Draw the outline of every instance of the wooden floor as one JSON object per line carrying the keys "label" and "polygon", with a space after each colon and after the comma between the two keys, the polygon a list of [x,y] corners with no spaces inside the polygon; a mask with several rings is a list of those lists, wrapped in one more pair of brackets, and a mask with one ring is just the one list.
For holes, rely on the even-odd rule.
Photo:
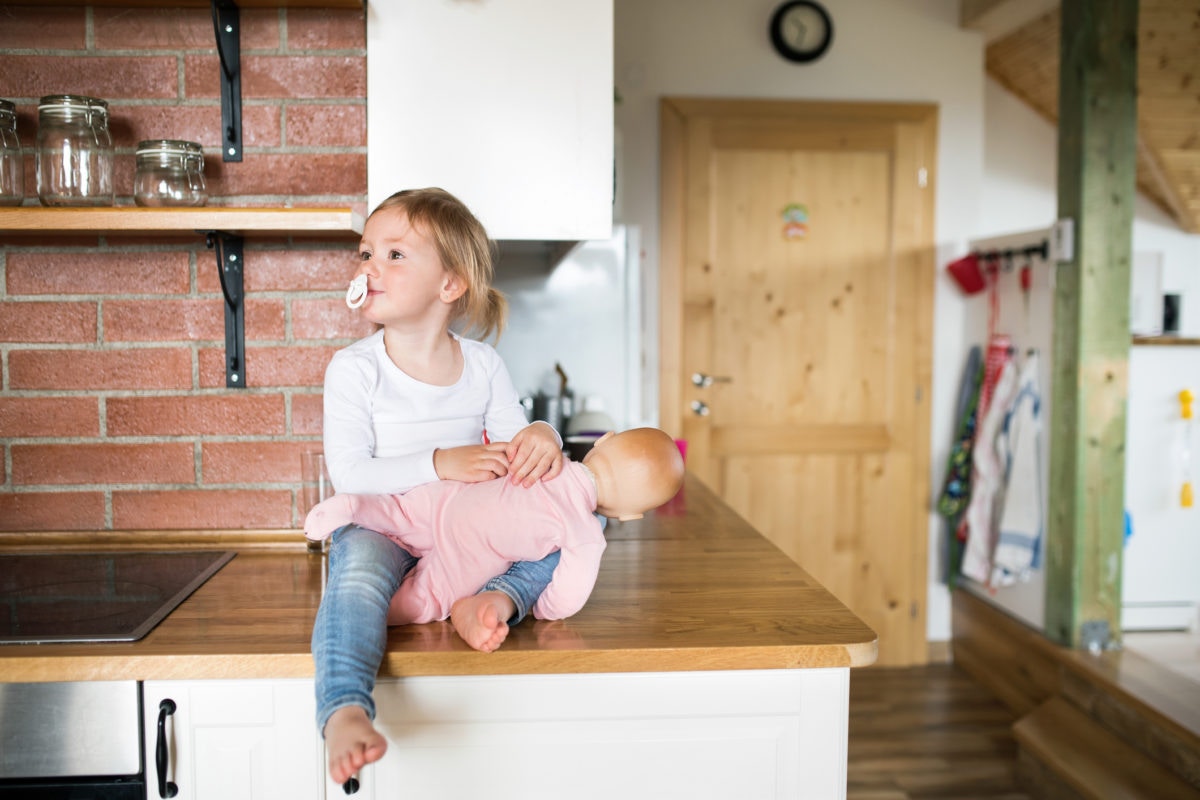
{"label": "wooden floor", "polygon": [[1029,800],[1016,783],[1016,747],[1010,728],[1015,719],[1009,710],[952,664],[937,664],[915,668],[858,668],[851,672],[848,759],[848,800],[904,800],[922,798],[970,798],[980,800]]}
{"label": "wooden floor", "polygon": [[[1195,631],[1125,632],[1122,638],[1125,649],[1138,653],[1174,673],[1194,683],[1200,684],[1200,630]],[[1200,693],[1193,693],[1193,697],[1200,698]]]}

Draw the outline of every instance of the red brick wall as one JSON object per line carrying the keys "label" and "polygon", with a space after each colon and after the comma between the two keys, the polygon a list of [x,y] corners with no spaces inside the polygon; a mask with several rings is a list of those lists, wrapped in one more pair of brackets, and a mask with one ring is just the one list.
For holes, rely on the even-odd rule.
{"label": "red brick wall", "polygon": [[[322,376],[331,352],[370,332],[341,301],[354,264],[351,239],[247,239],[245,257],[247,389],[225,389],[223,306],[215,255],[201,237],[63,235],[13,236],[0,234],[0,531],[210,528],[291,528],[303,521],[297,493],[301,451],[320,448]],[[26,152],[26,205],[37,205],[33,155],[37,99],[45,94],[85,94],[109,100],[116,155],[117,205],[132,205],[135,145],[142,139],[175,138],[197,141],[205,148],[209,206],[351,206],[362,213],[366,196],[366,98],[365,19],[362,10],[242,9],[243,162],[221,162],[218,63],[209,9],[35,8],[0,6],[0,96],[18,103],[18,131]]]}

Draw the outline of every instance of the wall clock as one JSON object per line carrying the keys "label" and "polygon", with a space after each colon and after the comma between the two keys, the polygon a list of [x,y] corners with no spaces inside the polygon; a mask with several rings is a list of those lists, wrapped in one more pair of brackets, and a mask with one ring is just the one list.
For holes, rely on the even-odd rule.
{"label": "wall clock", "polygon": [[828,49],[833,39],[833,25],[830,15],[822,5],[814,0],[789,0],[778,7],[772,16],[769,27],[770,38],[775,50],[784,58],[795,63],[808,63],[820,58]]}

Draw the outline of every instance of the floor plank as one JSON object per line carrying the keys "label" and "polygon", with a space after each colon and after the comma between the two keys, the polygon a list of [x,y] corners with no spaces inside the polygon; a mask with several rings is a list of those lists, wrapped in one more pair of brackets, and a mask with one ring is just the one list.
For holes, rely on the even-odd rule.
{"label": "floor plank", "polygon": [[1194,631],[1152,631],[1124,632],[1122,636],[1124,647],[1141,655],[1195,683],[1200,684],[1200,630]]}
{"label": "floor plank", "polygon": [[1015,716],[959,669],[948,663],[914,668],[862,668],[851,671],[848,759],[848,800],[921,800],[927,798],[974,798],[980,800],[1029,800],[1029,796],[1021,791],[1016,781],[1016,745],[1010,730]]}

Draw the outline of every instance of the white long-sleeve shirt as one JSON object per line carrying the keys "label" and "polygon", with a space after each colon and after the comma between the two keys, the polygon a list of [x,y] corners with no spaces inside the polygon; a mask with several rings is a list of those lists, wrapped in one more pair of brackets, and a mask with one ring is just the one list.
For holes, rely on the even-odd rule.
{"label": "white long-sleeve shirt", "polygon": [[396,366],[386,354],[382,330],[336,352],[326,370],[324,385],[324,451],[331,481],[338,492],[366,494],[395,494],[438,478],[433,465],[433,450],[482,443],[485,428],[491,442],[505,442],[529,424],[507,370],[494,348],[485,343],[458,337],[464,361],[462,376],[450,386],[435,386],[415,380]]}

